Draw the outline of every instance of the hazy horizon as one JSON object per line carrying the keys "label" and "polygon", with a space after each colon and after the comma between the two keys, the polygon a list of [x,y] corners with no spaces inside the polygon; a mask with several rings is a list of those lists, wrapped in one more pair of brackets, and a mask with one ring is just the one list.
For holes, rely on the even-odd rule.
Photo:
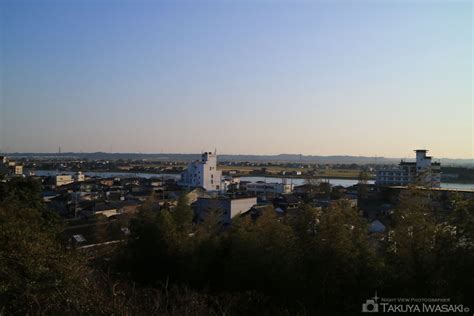
{"label": "hazy horizon", "polygon": [[284,153],[325,156],[341,155],[379,157],[414,157],[413,149],[425,147],[434,158],[474,158],[472,92],[472,3],[468,1],[446,2],[422,1],[361,1],[315,2],[264,1],[260,2],[170,1],[18,1],[5,0],[0,6],[0,152],[57,152],[60,146],[63,152],[192,153],[217,149],[219,153],[268,155]]}
{"label": "hazy horizon", "polygon": [[[49,152],[4,152],[0,151],[0,155],[19,155],[26,154],[57,155],[77,154],[81,155],[94,154],[126,155],[128,154],[135,155],[199,155],[206,151],[206,150],[198,152],[119,152],[97,151],[91,152],[87,151],[77,152],[73,151]],[[304,157],[342,157],[369,158],[392,159],[400,159],[415,160],[415,153],[407,156],[391,156],[369,155],[334,154],[323,155],[311,154],[289,153],[282,152],[282,153],[259,154],[253,153],[230,153],[224,152],[222,153],[217,151],[217,156],[282,156],[286,155],[297,156],[301,155]],[[458,157],[454,158],[438,156],[434,156],[428,151],[427,155],[433,157],[434,161],[441,159],[460,160],[474,160],[473,156],[470,158]]]}

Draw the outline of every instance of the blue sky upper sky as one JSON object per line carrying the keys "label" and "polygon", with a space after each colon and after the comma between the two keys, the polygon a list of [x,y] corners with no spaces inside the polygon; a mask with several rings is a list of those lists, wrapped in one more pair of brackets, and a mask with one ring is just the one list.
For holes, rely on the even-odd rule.
{"label": "blue sky upper sky", "polygon": [[224,153],[298,153],[318,155],[341,154],[410,157],[414,148],[425,147],[436,157],[473,157],[473,122],[472,83],[473,61],[472,20],[473,6],[471,1],[142,1],[83,0],[42,1],[0,0],[0,79],[0,151],[55,152],[60,145],[63,151],[165,152],[197,152],[216,149]]}

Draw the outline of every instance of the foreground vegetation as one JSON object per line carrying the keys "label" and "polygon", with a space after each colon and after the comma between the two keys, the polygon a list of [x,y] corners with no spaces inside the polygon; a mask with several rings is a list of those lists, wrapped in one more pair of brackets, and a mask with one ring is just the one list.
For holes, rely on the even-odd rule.
{"label": "foreground vegetation", "polygon": [[183,197],[174,210],[155,210],[153,201],[147,202],[130,224],[131,234],[127,243],[104,253],[78,251],[61,237],[61,221],[44,209],[39,194],[39,184],[23,179],[0,184],[0,314],[158,314],[169,315],[304,314],[308,315],[353,314],[360,312],[362,303],[376,292],[385,297],[449,297],[453,302],[467,304],[474,302],[474,201],[454,200],[448,213],[435,209],[428,191],[409,190],[403,195],[395,212],[389,237],[381,242],[367,238],[367,226],[356,210],[342,203],[321,211],[308,206],[279,218],[271,209],[263,209],[261,213],[240,218],[226,229],[219,225],[219,209],[210,209],[204,221],[198,224],[193,221],[193,214]]}

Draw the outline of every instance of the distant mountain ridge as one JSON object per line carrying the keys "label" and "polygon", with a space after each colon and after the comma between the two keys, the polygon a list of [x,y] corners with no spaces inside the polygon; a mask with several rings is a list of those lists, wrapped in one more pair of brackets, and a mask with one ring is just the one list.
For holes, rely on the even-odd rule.
{"label": "distant mountain ridge", "polygon": [[[218,157],[220,161],[248,162],[300,163],[338,164],[396,164],[400,162],[401,158],[372,157],[365,156],[336,155],[328,156],[304,155],[294,154],[262,155],[249,155],[237,154],[233,155],[220,153]],[[154,154],[144,153],[108,153],[104,152],[84,153],[64,152],[66,153],[16,153],[2,154],[9,157],[26,158],[30,157],[43,158],[67,158],[116,160],[120,159],[127,160],[129,159],[134,160],[142,159],[155,160],[169,160],[185,162],[195,160],[200,158],[200,154],[159,153]],[[434,161],[438,161],[445,165],[469,166],[474,168],[474,159],[464,159],[438,158],[434,157]],[[409,157],[406,161],[413,161],[415,157]]]}

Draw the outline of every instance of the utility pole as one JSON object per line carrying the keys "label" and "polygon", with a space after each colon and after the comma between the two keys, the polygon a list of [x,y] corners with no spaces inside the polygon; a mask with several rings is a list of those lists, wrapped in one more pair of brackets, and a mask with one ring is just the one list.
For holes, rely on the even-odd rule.
{"label": "utility pole", "polygon": [[77,210],[78,212],[77,205],[77,192],[74,192],[74,214],[75,214],[74,218],[77,219]]}

